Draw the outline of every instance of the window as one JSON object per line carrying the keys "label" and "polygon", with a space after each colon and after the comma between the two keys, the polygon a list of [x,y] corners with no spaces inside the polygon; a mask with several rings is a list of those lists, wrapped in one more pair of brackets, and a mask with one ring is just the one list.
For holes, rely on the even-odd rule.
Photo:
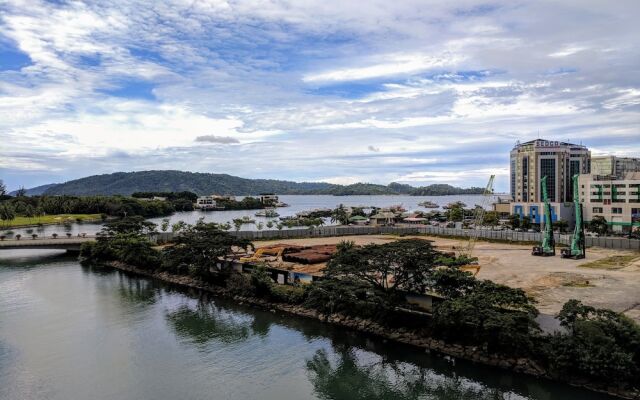
{"label": "window", "polygon": [[614,214],[622,214],[622,208],[618,207],[612,207],[611,211],[613,215]]}
{"label": "window", "polygon": [[593,213],[603,213],[603,208],[601,207],[593,207],[592,210]]}
{"label": "window", "polygon": [[[547,176],[546,183],[546,187],[548,194],[549,201],[556,202],[556,194],[555,190],[556,184],[556,159],[541,159],[540,162],[541,168],[541,177]],[[542,193],[542,187],[541,190]]]}
{"label": "window", "polygon": [[640,208],[632,208],[631,210],[631,214],[634,215],[640,214]]}
{"label": "window", "polygon": [[529,198],[528,196],[527,185],[526,185],[528,181],[528,172],[529,168],[528,157],[523,157],[522,162],[522,168],[523,184],[524,182],[523,187],[522,197],[524,202],[527,202]]}
{"label": "window", "polygon": [[511,197],[515,199],[516,191],[516,159],[514,158],[512,159],[511,160]]}

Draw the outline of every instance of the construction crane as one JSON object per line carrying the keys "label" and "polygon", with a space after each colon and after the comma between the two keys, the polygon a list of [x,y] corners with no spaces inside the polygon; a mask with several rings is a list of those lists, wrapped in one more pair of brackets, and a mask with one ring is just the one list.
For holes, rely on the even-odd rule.
{"label": "construction crane", "polygon": [[542,191],[544,204],[544,230],[542,233],[542,240],[540,246],[534,246],[532,250],[532,255],[537,256],[555,256],[555,241],[553,233],[553,228],[551,214],[551,208],[549,200],[546,182],[547,182],[547,176],[545,175],[541,180]]}
{"label": "construction crane", "polygon": [[[471,258],[475,244],[480,233],[479,226],[481,226],[483,222],[487,207],[492,195],[495,175],[491,175],[488,183],[482,195],[481,204],[476,207],[474,214],[474,228],[469,237],[469,239],[464,249],[460,253],[459,255]],[[468,265],[463,267],[460,269],[467,271],[475,270],[476,275],[481,267],[478,265]]]}
{"label": "construction crane", "polygon": [[585,258],[586,254],[585,240],[582,203],[581,204],[579,197],[579,186],[578,181],[579,175],[575,174],[572,178],[573,182],[573,195],[575,218],[575,226],[570,248],[565,248],[561,249],[561,258],[581,259]]}

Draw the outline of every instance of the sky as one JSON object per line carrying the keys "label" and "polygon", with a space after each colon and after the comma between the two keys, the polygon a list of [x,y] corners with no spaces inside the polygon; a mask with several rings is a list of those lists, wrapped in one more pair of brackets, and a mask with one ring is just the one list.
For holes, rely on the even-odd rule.
{"label": "sky", "polygon": [[230,174],[250,178],[267,178],[348,184],[356,182],[426,184],[447,183],[459,186],[485,186],[490,174],[496,174],[498,191],[508,191],[509,152],[516,142],[540,138],[586,144],[594,154],[640,155],[640,0],[484,1],[295,0],[187,1],[76,1],[0,0],[0,177],[10,189],[64,181],[90,175],[123,171],[166,169]]}

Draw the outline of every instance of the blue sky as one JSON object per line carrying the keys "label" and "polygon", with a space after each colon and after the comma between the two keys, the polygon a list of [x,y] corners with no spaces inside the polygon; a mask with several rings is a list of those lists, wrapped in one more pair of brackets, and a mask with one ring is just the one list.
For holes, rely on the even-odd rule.
{"label": "blue sky", "polygon": [[585,143],[596,154],[640,155],[640,3],[636,1],[413,1],[340,1],[278,1],[262,0],[186,2],[182,0],[147,2],[124,1],[50,2],[8,0],[0,3],[0,176],[11,189],[67,180],[98,173],[153,169],[172,169],[233,174],[238,176],[341,183],[394,181],[418,185],[437,183],[484,186],[490,174],[497,174],[497,189],[507,191],[508,153],[515,142],[540,137]]}

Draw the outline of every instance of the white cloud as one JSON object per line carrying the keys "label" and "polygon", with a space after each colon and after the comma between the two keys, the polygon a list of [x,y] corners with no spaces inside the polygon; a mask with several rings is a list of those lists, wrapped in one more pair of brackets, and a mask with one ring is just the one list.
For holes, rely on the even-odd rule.
{"label": "white cloud", "polygon": [[437,56],[422,54],[387,54],[379,57],[391,61],[363,67],[346,68],[307,75],[302,79],[306,82],[349,81],[359,80],[383,77],[391,77],[404,74],[415,73],[438,68],[455,68],[464,58],[460,55],[445,54]]}
{"label": "white cloud", "polygon": [[[637,73],[638,2],[594,3],[507,3],[491,8],[479,0],[459,2],[411,0],[405,2],[371,1],[344,1],[334,5],[324,1],[286,2],[263,0],[185,3],[180,0],[156,1],[153,5],[124,1],[55,3],[12,0],[3,3],[0,19],[0,43],[29,55],[28,67],[0,70],[0,168],[30,180],[34,171],[59,171],[58,181],[84,170],[89,159],[93,172],[149,168],[220,170],[238,175],[341,182],[409,180],[484,184],[484,174],[507,165],[507,153],[513,142],[540,134],[559,139],[583,140],[595,149],[632,155],[640,153],[638,122],[640,84]],[[206,135],[214,142],[238,140],[231,146],[202,145]]]}

